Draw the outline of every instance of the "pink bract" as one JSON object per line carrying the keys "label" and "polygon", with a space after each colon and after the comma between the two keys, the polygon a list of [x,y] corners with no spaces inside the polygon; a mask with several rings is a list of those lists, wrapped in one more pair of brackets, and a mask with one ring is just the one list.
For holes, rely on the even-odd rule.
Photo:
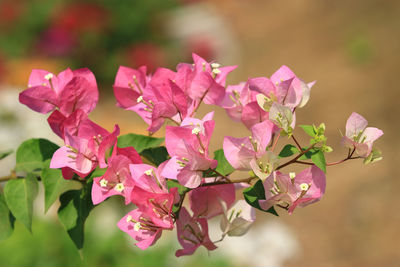
{"label": "pink bract", "polygon": [[342,139],[342,144],[350,148],[354,148],[357,154],[361,157],[368,157],[372,150],[373,144],[379,137],[383,135],[383,131],[377,128],[373,127],[367,127],[368,123],[366,119],[357,113],[353,112],[348,119],[346,123],[346,135]]}

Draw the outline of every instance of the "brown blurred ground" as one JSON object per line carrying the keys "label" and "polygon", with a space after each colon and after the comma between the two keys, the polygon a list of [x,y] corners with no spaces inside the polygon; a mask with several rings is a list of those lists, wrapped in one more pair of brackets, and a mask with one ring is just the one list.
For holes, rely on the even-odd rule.
{"label": "brown blurred ground", "polygon": [[[340,135],[338,129],[344,130],[345,121],[352,112],[356,111],[368,119],[371,125],[383,129],[385,134],[376,144],[384,152],[384,160],[364,167],[361,161],[348,162],[338,167],[330,167],[328,171],[328,185],[325,197],[317,204],[304,209],[299,209],[291,216],[283,215],[282,219],[297,233],[302,247],[301,256],[291,261],[287,266],[400,266],[400,213],[398,209],[400,202],[398,170],[399,159],[397,153],[400,149],[398,138],[400,109],[398,105],[400,95],[398,88],[400,53],[400,1],[363,0],[351,1],[299,1],[226,0],[222,1],[210,1],[226,19],[236,33],[241,51],[239,62],[221,62],[225,64],[240,64],[231,81],[236,82],[252,77],[270,75],[282,64],[288,65],[301,77],[307,81],[318,80],[312,92],[312,98],[306,107],[297,112],[298,124],[326,123],[329,142],[336,150],[327,157],[329,162],[341,159],[347,151],[339,147]],[[239,125],[232,123],[220,125],[226,116],[220,109],[216,117],[218,124],[214,141],[215,148],[225,135],[243,136],[248,134]],[[97,111],[98,118],[113,118],[121,113],[121,122],[123,131],[140,128],[143,133],[145,125],[131,113]],[[296,135],[306,138],[299,130]],[[130,123],[122,122],[129,118]],[[263,219],[268,220],[268,214]]]}

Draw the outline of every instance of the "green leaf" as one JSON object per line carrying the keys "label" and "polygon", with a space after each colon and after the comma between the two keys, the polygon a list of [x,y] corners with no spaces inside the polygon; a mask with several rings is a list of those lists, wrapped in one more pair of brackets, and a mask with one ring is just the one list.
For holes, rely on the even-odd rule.
{"label": "green leaf", "polygon": [[68,182],[63,177],[60,169],[49,169],[50,159],[45,162],[46,167],[42,170],[41,177],[43,183],[45,196],[45,214],[51,206],[57,199],[61,193],[66,187]]}
{"label": "green leaf", "polygon": [[310,125],[299,125],[299,127],[301,127],[309,136],[314,137],[316,136],[316,133],[314,129],[314,126]]}
{"label": "green leaf", "polygon": [[225,176],[229,175],[230,174],[235,170],[230,164],[225,157],[223,149],[220,149],[214,152],[214,160],[215,158],[218,162],[218,164],[216,170],[218,172]]}
{"label": "green leaf", "polygon": [[326,163],[325,159],[324,154],[323,152],[319,150],[319,151],[311,155],[311,159],[314,164],[326,173]]}
{"label": "green leaf", "polygon": [[281,151],[278,156],[280,158],[289,157],[300,152],[298,148],[296,146],[289,144],[287,145],[285,145]]}
{"label": "green leaf", "polygon": [[84,225],[87,218],[90,212],[94,207],[92,203],[90,191],[91,191],[91,185],[89,184],[88,186],[79,190],[70,190],[62,194],[60,198],[61,205],[58,211],[58,215],[59,219],[63,225],[71,239],[79,250],[83,248],[84,240]]}
{"label": "green leaf", "polygon": [[375,148],[374,147],[368,157],[365,158],[363,162],[365,164],[367,164],[379,161],[383,159],[382,153],[379,149]]}
{"label": "green leaf", "polygon": [[190,189],[184,186],[183,186],[176,181],[172,180],[167,180],[167,185],[169,189],[172,188],[177,188],[180,197],[180,201],[178,203],[174,204],[172,208],[172,212],[174,213],[176,218],[179,218],[179,212],[181,208],[181,202],[185,196],[186,193],[190,191]]}
{"label": "green leaf", "polygon": [[4,196],[0,192],[0,241],[4,240],[11,236],[13,232],[14,228],[14,220],[15,220],[8,207],[5,200]]}
{"label": "green leaf", "polygon": [[32,173],[28,173],[25,178],[9,180],[6,184],[4,190],[4,194],[6,202],[8,206],[14,217],[27,227],[28,230],[31,231],[32,220],[33,210],[33,201],[37,195],[38,189],[38,185],[36,177]]}
{"label": "green leaf", "polygon": [[150,148],[145,149],[139,154],[144,157],[148,160],[153,164],[157,166],[159,166],[162,162],[166,161],[169,157],[169,155],[165,147],[163,146],[160,147]]}
{"label": "green leaf", "polygon": [[0,160],[4,159],[6,157],[12,153],[13,153],[13,150],[9,149],[11,150],[1,151],[0,152]]}
{"label": "green leaf", "polygon": [[158,138],[147,136],[134,134],[130,133],[130,134],[123,135],[118,138],[118,147],[122,148],[131,146],[135,148],[137,151],[139,153],[148,148],[158,147],[159,146],[164,142],[164,138]]}
{"label": "green leaf", "polygon": [[179,188],[178,189],[178,193],[181,195],[183,195],[189,191],[190,191],[190,189],[180,184],[176,181],[172,180],[167,180],[167,186],[169,189],[173,187]]}
{"label": "green leaf", "polygon": [[51,159],[53,154],[59,147],[55,144],[45,139],[29,139],[21,144],[18,149],[16,153],[16,165],[15,170],[18,171],[32,172],[33,171],[40,170],[44,167],[44,163],[47,159]]}
{"label": "green leaf", "polygon": [[267,210],[263,210],[259,205],[258,201],[261,200],[265,199],[265,193],[263,184],[261,180],[258,180],[254,185],[250,187],[243,190],[243,194],[245,199],[248,204],[262,211],[271,213],[277,216],[278,216],[277,212],[276,212],[274,207],[271,207],[271,208]]}
{"label": "green leaf", "polygon": [[[314,148],[312,149],[311,150],[307,152],[298,159],[300,160],[304,160],[311,159],[312,155],[318,152],[319,150]],[[305,150],[303,147],[303,151]]]}

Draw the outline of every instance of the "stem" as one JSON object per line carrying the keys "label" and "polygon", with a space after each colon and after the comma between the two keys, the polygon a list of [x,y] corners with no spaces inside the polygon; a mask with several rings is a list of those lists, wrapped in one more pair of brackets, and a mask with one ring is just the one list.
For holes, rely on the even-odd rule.
{"label": "stem", "polygon": [[169,120],[174,123],[178,126],[180,126],[180,123],[176,121],[169,117],[161,117],[168,120]]}
{"label": "stem", "polygon": [[349,149],[349,153],[347,157],[346,158],[336,162],[331,163],[327,163],[326,166],[331,166],[340,164],[348,160],[357,159],[362,157],[356,156],[358,157],[352,157],[355,151],[355,147],[351,152],[351,154]]}
{"label": "stem", "polygon": [[295,163],[307,165],[314,165],[314,163],[310,162],[300,161],[296,161]]}
{"label": "stem", "polygon": [[217,185],[226,184],[243,183],[241,182],[249,183],[254,179],[258,179],[258,177],[248,177],[248,178],[237,180],[231,180],[227,182],[228,181],[219,181],[211,183],[207,183],[200,185],[201,187],[208,186]]}
{"label": "stem", "polygon": [[280,133],[279,133],[276,139],[275,140],[275,141],[271,149],[272,153],[273,152],[278,141],[280,137]]}
{"label": "stem", "polygon": [[226,181],[231,182],[231,180],[226,176],[222,174],[215,169],[213,169],[213,172],[225,179]]}
{"label": "stem", "polygon": [[276,170],[278,170],[287,166],[291,164],[296,163],[299,158],[306,153],[312,149],[317,143],[314,144],[310,146],[310,147],[303,151],[297,156],[291,160],[277,167]]}
{"label": "stem", "polygon": [[199,102],[192,112],[189,117],[192,117],[197,111],[205,97],[209,90],[209,87],[204,93],[200,99]]}
{"label": "stem", "polygon": [[7,176],[0,177],[0,182],[8,181],[9,180],[16,179],[18,178],[15,173],[13,173]]}
{"label": "stem", "polygon": [[301,146],[294,136],[295,135],[291,135],[292,138],[301,152],[302,148]]}

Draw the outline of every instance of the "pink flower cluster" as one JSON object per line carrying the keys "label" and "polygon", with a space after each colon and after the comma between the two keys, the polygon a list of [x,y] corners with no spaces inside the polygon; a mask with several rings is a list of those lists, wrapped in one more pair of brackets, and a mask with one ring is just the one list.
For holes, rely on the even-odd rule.
{"label": "pink flower cluster", "polygon": [[[146,66],[135,69],[120,66],[113,87],[118,106],[135,112],[148,124],[148,133],[154,133],[166,123],[165,144],[169,158],[158,166],[142,163],[141,155],[132,147],[121,148],[116,145],[120,130],[117,124],[111,133],[89,119],[88,114],[95,108],[98,98],[98,90],[94,75],[87,69],[72,70],[68,69],[57,75],[43,70],[33,70],[29,80],[29,88],[20,94],[20,102],[40,113],[51,113],[48,119],[51,129],[66,143],[54,153],[50,168],[60,168],[65,179],[85,179],[97,168],[105,169],[104,175],[93,178],[92,191],[92,201],[95,206],[113,195],[122,195],[126,205],[133,203],[136,207],[118,222],[118,227],[135,239],[139,248],[144,249],[154,244],[160,237],[163,230],[172,230],[176,226],[178,239],[183,248],[176,252],[176,256],[190,255],[201,245],[211,251],[217,247],[208,235],[208,220],[217,216],[221,217],[221,237],[244,235],[255,220],[255,208],[267,211],[277,207],[284,209],[291,213],[298,207],[303,207],[320,200],[325,191],[326,183],[325,173],[315,163],[300,161],[301,157],[325,144],[324,132],[314,126],[314,141],[310,147],[302,148],[293,136],[296,121],[295,110],[304,106],[309,99],[311,88],[315,82],[306,83],[284,65],[270,77],[251,78],[236,85],[225,86],[227,76],[236,66],[221,67],[218,63],[210,63],[193,54],[193,64],[180,63],[175,71],[159,67],[154,74],[146,74]],[[201,102],[222,107],[233,120],[243,123],[252,133],[246,137],[224,137],[223,150],[226,162],[210,157],[209,147],[215,124],[212,111],[200,119],[195,117]],[[383,134],[380,129],[367,127],[366,119],[354,112],[347,122],[343,144],[349,148],[349,156],[344,160],[353,159],[354,152],[363,159],[376,160],[376,156],[371,158],[373,142]],[[287,162],[274,151],[276,143],[282,135],[292,136],[298,147],[298,156]],[[249,190],[261,181],[264,192],[254,203],[236,198],[236,190]],[[298,173],[292,172],[283,173],[280,169],[293,163],[306,164],[307,168]],[[246,171],[245,179],[233,179],[230,173],[239,171]],[[222,164],[229,165],[232,171],[221,174],[218,168]],[[182,205],[187,194],[189,202],[189,208]],[[171,186],[167,181],[172,181],[180,186]]]}

